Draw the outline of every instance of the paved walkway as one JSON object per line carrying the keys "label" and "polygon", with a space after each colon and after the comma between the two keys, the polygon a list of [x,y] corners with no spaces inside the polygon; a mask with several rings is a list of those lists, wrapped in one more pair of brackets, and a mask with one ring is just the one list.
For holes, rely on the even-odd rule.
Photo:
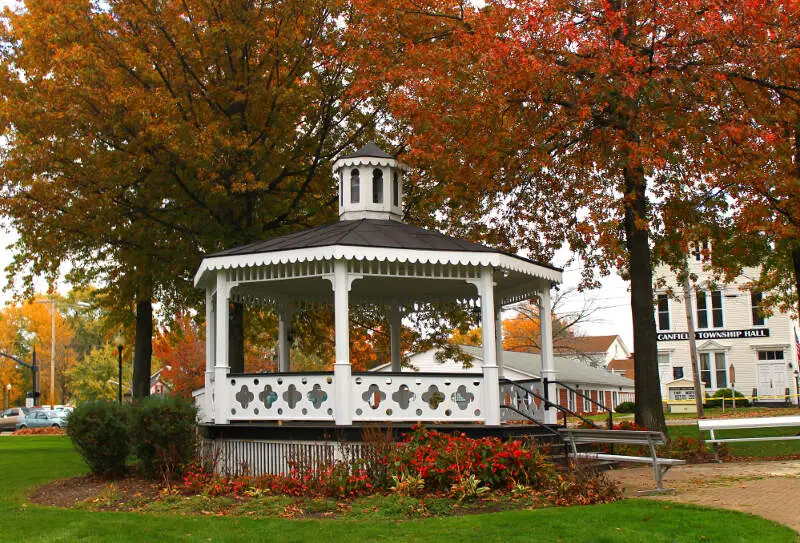
{"label": "paved walkway", "polygon": [[[646,497],[651,498],[742,511],[760,516],[789,526],[800,533],[800,460],[737,462],[718,464],[698,464],[673,467],[665,476],[665,487],[675,489],[675,494]],[[655,484],[650,466],[643,467],[621,468],[607,472],[611,478],[621,483],[626,497],[637,497],[636,491],[655,489]]]}

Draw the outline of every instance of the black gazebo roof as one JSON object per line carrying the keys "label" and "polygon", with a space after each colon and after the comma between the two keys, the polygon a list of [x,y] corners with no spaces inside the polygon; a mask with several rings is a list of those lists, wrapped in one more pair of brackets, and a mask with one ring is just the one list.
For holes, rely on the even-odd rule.
{"label": "black gazebo roof", "polygon": [[[459,239],[434,231],[424,229],[397,221],[374,219],[359,219],[361,220],[340,221],[326,225],[263,241],[256,242],[207,255],[207,258],[263,253],[339,245],[363,247],[458,252],[473,252],[509,254],[495,248]],[[530,260],[516,255],[508,255],[530,262]],[[551,269],[559,270],[551,266],[534,263]]]}

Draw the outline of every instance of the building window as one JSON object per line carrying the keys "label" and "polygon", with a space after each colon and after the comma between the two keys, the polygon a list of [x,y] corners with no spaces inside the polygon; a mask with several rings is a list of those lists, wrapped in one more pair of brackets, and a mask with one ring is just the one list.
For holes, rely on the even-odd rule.
{"label": "building window", "polygon": [[705,384],[706,388],[714,389],[727,387],[727,371],[726,356],[724,352],[705,352],[700,354],[701,379]]}
{"label": "building window", "polygon": [[722,295],[721,291],[711,291],[712,311],[712,316],[713,326],[716,328],[720,328],[724,326],[723,319],[722,299]]}
{"label": "building window", "polygon": [[576,404],[575,399],[576,401],[576,395],[574,391],[570,390],[568,392],[568,408],[569,410],[574,412],[576,408]]}
{"label": "building window", "polygon": [[761,326],[765,324],[765,319],[760,309],[760,305],[763,297],[761,292],[751,292],[752,322],[754,326]]}
{"label": "building window", "polygon": [[351,188],[350,186],[351,194],[351,203],[360,203],[360,175],[358,169],[353,169],[351,172]]}
{"label": "building window", "polygon": [[394,172],[393,177],[393,205],[397,207],[399,206],[399,174],[396,172]]}
{"label": "building window", "polygon": [[379,204],[383,202],[383,171],[377,168],[373,170],[372,186],[373,192],[373,203]]}
{"label": "building window", "polygon": [[[710,291],[711,311],[711,322],[714,328],[722,328],[724,325],[723,319],[722,296],[721,291]],[[709,296],[703,291],[697,291],[697,325],[699,329],[709,328],[708,301]]]}
{"label": "building window", "polygon": [[758,351],[758,361],[784,360],[784,352],[780,350],[776,351]]}
{"label": "building window", "polygon": [[590,398],[590,391],[584,389],[583,393],[585,397],[583,399],[583,411],[586,412],[592,412],[592,404]]}
{"label": "building window", "polygon": [[669,304],[669,300],[667,295],[663,294],[659,294],[657,298],[658,322],[658,326],[659,330],[670,330]]}
{"label": "building window", "polygon": [[698,242],[693,244],[692,254],[695,258],[696,261],[707,261],[709,258],[710,245],[708,241],[704,241],[702,242]]}
{"label": "building window", "polygon": [[684,376],[684,368],[682,367],[674,367],[673,370],[673,379],[678,380],[678,379],[682,379]]}

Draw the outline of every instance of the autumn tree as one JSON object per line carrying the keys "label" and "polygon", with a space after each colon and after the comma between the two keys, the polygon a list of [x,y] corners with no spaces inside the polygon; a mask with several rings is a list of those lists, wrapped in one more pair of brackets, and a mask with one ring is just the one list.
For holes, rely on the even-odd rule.
{"label": "autumn tree", "polygon": [[[116,401],[119,388],[119,380],[118,353],[114,345],[107,343],[94,348],[85,356],[75,362],[66,372],[66,378],[71,394],[72,403],[79,404],[86,401],[101,400]],[[131,357],[125,356],[123,360],[123,394],[126,395],[131,389],[131,378],[132,374]]]}
{"label": "autumn tree", "polygon": [[328,163],[342,150],[367,137],[381,112],[380,100],[350,99],[346,94],[354,70],[342,52],[350,46],[342,34],[348,4],[334,1],[288,2],[165,1],[117,0],[106,2],[30,0],[17,13],[6,9],[2,18],[2,65],[0,69],[0,118],[6,143],[1,169],[0,208],[20,234],[11,273],[23,280],[40,274],[55,278],[63,261],[75,264],[70,278],[81,284],[100,282],[107,307],[115,309],[121,322],[136,314],[134,396],[147,395],[153,327],[152,301],[157,300],[169,311],[200,302],[191,280],[202,255],[332,219],[336,197]]}
{"label": "autumn tree", "polygon": [[[595,284],[594,269],[604,274],[616,267],[630,282],[636,358],[637,422],[653,429],[665,429],[657,371],[652,276],[651,236],[664,228],[661,202],[671,194],[704,190],[704,146],[715,127],[707,100],[719,83],[696,69],[704,31],[708,24],[702,4],[690,1],[659,2],[487,2],[485,6],[447,1],[399,2],[364,0],[357,5],[366,12],[360,32],[370,34],[376,44],[369,52],[384,63],[366,76],[385,68],[403,82],[390,102],[408,149],[407,160],[422,171],[418,181],[425,193],[423,217],[433,208],[442,227],[547,261],[564,240],[582,258],[585,285]],[[685,176],[660,175],[678,162]]]}
{"label": "autumn tree", "polygon": [[193,391],[204,387],[206,366],[205,355],[205,337],[201,330],[188,314],[179,316],[174,320],[169,329],[165,328],[158,331],[154,343],[154,355],[162,366],[162,378],[170,384],[174,394],[185,397],[190,398]]}
{"label": "autumn tree", "polygon": [[[70,394],[66,377],[66,372],[76,360],[77,356],[73,348],[74,330],[62,310],[65,299],[58,296],[52,298],[56,300],[55,323],[55,357],[52,361],[55,397],[50,397],[52,343],[50,300],[40,296],[30,302],[7,305],[0,312],[0,351],[32,363],[32,351],[36,348],[38,371],[37,386],[41,394],[39,401],[43,404],[61,404],[69,402]],[[16,368],[14,363],[4,358],[0,363],[0,379],[5,384],[10,383],[20,399],[32,386],[30,372],[24,368]]]}
{"label": "autumn tree", "polygon": [[797,37],[800,32],[800,5],[784,0],[761,2],[741,0],[715,6],[716,23],[704,45],[705,69],[726,85],[717,97],[723,101],[725,137],[723,152],[718,153],[719,185],[725,188],[731,202],[732,212],[724,220],[728,228],[711,237],[716,244],[711,254],[713,264],[729,278],[740,274],[743,266],[756,266],[761,270],[758,278],[749,287],[764,292],[765,310],[775,308],[800,314],[800,169],[800,51],[797,46]]}

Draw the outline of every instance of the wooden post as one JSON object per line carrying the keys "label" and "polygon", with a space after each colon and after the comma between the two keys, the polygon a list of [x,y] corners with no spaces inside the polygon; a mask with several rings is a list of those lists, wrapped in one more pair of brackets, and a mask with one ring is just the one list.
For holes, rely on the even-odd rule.
{"label": "wooden post", "polygon": [[[555,394],[555,385],[553,382],[557,377],[553,356],[552,337],[552,313],[550,293],[550,284],[540,291],[539,301],[540,327],[541,361],[542,367],[541,372],[541,376],[547,388],[547,398],[554,398],[558,401]],[[557,424],[557,410],[545,407],[544,414],[545,424]]]}
{"label": "wooden post", "polygon": [[347,274],[346,262],[342,260],[337,260],[334,265],[334,277],[333,286],[334,290],[335,332],[334,396],[335,414],[335,421],[337,425],[352,425],[352,419],[350,408],[351,380],[352,372],[350,363],[349,340],[349,282]]}
{"label": "wooden post", "polygon": [[225,270],[217,270],[216,305],[216,329],[215,333],[216,345],[214,395],[214,418],[215,424],[227,424],[230,405],[230,399],[227,393],[227,375],[229,371],[229,364],[228,360],[229,352],[228,346],[229,334],[229,302],[228,298],[230,289]]}
{"label": "wooden post", "polygon": [[483,349],[482,353],[483,359],[484,393],[485,398],[484,411],[484,420],[487,425],[500,425],[500,406],[499,373],[496,359],[497,355],[495,323],[494,282],[492,267],[486,266],[481,269],[480,284],[481,310]]}

